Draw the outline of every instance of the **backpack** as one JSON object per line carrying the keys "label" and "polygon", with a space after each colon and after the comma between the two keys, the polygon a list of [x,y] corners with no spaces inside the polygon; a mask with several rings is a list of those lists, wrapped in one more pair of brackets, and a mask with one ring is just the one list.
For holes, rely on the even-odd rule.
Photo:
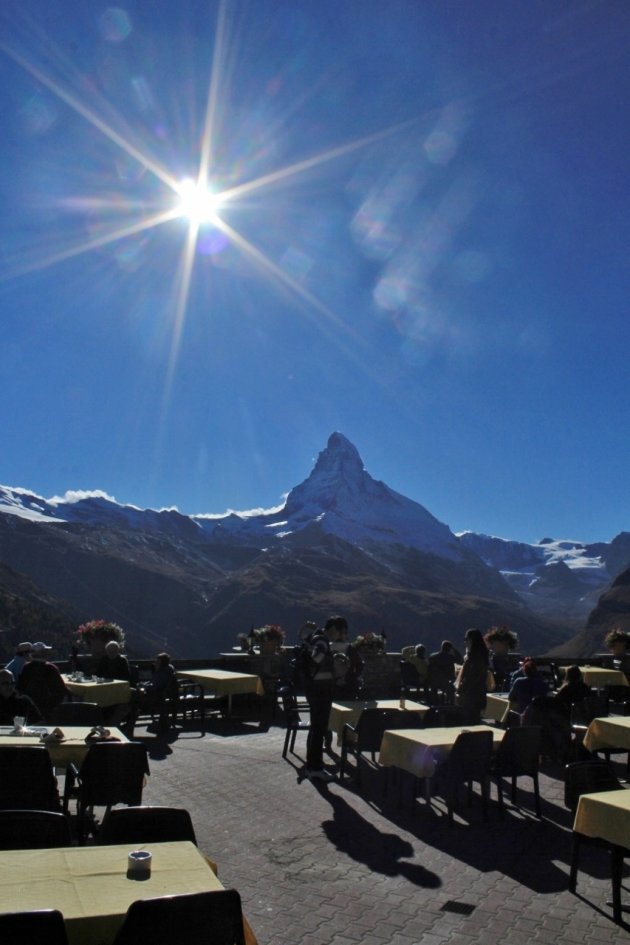
{"label": "backpack", "polygon": [[314,630],[295,648],[293,657],[290,661],[292,683],[297,689],[302,688],[316,676],[321,669],[331,669],[333,665],[333,655],[328,645],[328,652],[324,660],[318,663],[313,660],[312,655],[315,643],[322,639],[328,644],[328,637],[320,630]]}

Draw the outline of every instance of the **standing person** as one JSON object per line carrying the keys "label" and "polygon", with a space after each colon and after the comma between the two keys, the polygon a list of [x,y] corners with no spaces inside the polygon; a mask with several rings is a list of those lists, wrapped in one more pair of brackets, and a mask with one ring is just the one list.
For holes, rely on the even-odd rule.
{"label": "standing person", "polygon": [[489,665],[489,653],[481,632],[478,628],[470,628],[465,633],[466,655],[456,683],[457,703],[462,708],[464,717],[463,722],[470,725],[480,724],[481,714],[485,707]]}
{"label": "standing person", "polygon": [[17,644],[14,656],[5,668],[13,674],[14,680],[17,680],[25,665],[31,660],[32,650],[32,645],[29,641]]}
{"label": "standing person", "polygon": [[331,644],[339,641],[347,630],[347,620],[340,616],[332,616],[327,620],[323,630],[315,630],[308,639],[307,644],[309,649],[308,670],[305,682],[305,693],[310,709],[310,729],[307,740],[306,775],[312,780],[316,779],[324,781],[331,780],[332,776],[324,767],[323,758],[324,744],[328,728],[328,721],[335,691],[334,660]]}
{"label": "standing person", "polygon": [[463,658],[459,652],[449,640],[444,640],[441,644],[440,650],[429,655],[428,662],[428,686],[431,693],[431,699],[435,701],[440,693],[446,694],[447,701],[452,703],[456,672],[455,665],[463,663]]}
{"label": "standing person", "polygon": [[32,659],[23,668],[18,679],[18,688],[20,692],[31,697],[46,722],[54,708],[67,698],[69,694],[58,668],[55,664],[47,660],[47,656],[52,652],[52,648],[41,642],[36,642],[32,648]]}

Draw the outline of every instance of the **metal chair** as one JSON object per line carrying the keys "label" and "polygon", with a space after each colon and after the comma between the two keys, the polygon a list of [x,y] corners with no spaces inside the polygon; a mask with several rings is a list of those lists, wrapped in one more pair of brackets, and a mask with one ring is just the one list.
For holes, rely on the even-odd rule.
{"label": "metal chair", "polygon": [[542,741],[542,731],[538,725],[508,728],[492,760],[492,772],[496,779],[499,808],[500,812],[504,812],[502,782],[503,777],[511,778],[511,803],[516,805],[517,777],[530,776],[533,782],[536,816],[541,817],[539,785],[539,763]]}
{"label": "metal chair", "polygon": [[439,705],[432,705],[425,714],[422,721],[422,727],[454,727],[463,725],[465,717],[462,708],[459,706],[448,704],[441,704]]}
{"label": "metal chair", "polygon": [[48,751],[44,745],[18,746],[0,746],[0,809],[32,809],[59,812],[61,807],[57,785]]}
{"label": "metal chair", "polygon": [[187,809],[153,806],[118,807],[109,810],[104,819],[98,839],[99,843],[106,845],[127,843],[132,844],[177,841],[190,841],[196,845],[196,838],[190,814]]}
{"label": "metal chair", "polygon": [[68,945],[68,941],[63,916],[58,910],[49,909],[26,912],[0,913],[0,940],[4,943],[19,943],[19,945]]}
{"label": "metal chair", "polygon": [[8,809],[0,811],[0,850],[56,848],[71,845],[71,833],[68,819],[63,813],[43,810],[21,809]]}
{"label": "metal chair", "polygon": [[413,664],[404,659],[400,661],[400,671],[401,693],[410,698],[414,697],[419,698],[424,695],[425,685],[421,682],[420,677],[416,668]]}
{"label": "metal chair", "polygon": [[49,720],[49,724],[58,726],[67,725],[90,726],[102,725],[104,720],[102,707],[95,703],[77,702],[67,702],[59,704],[51,713]]}
{"label": "metal chair", "polygon": [[450,822],[453,818],[453,809],[457,800],[458,791],[461,784],[467,784],[469,807],[472,801],[472,782],[479,782],[481,791],[483,817],[484,821],[488,819],[487,803],[489,795],[490,770],[493,747],[493,731],[468,731],[459,734],[444,763],[438,766],[435,782],[439,789],[443,785]]}
{"label": "metal chair", "polygon": [[90,821],[93,832],[97,829],[93,811],[96,806],[105,807],[107,813],[111,807],[119,803],[136,806],[141,804],[145,776],[149,774],[146,746],[139,742],[97,742],[91,745],[79,769],[72,765],[68,767],[66,777],[66,788],[64,792],[64,812],[68,811],[69,797],[76,796],[79,843],[85,843],[86,827]]}
{"label": "metal chair", "polygon": [[278,690],[278,695],[285,720],[286,728],[286,733],[281,757],[286,758],[288,752],[295,753],[294,749],[296,738],[298,732],[309,732],[311,727],[310,722],[302,719],[301,714],[301,708],[294,688],[290,686],[285,686]]}
{"label": "metal chair", "polygon": [[170,945],[183,940],[189,945],[245,945],[242,907],[239,893],[234,889],[170,896],[152,899],[138,900],[131,905],[112,945],[136,945],[141,941],[149,941],[153,945]]}
{"label": "metal chair", "polygon": [[405,714],[397,710],[373,708],[364,708],[356,725],[345,723],[342,732],[340,771],[340,781],[344,777],[347,761],[348,753],[354,755],[356,762],[356,773],[357,787],[361,782],[361,761],[363,752],[370,752],[372,763],[376,765],[376,753],[380,748],[384,732],[388,729],[402,728],[401,716]]}

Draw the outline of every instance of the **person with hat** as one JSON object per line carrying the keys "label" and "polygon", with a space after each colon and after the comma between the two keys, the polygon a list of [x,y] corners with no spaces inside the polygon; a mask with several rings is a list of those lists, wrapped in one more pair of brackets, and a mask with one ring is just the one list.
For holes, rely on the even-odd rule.
{"label": "person with hat", "polygon": [[47,660],[47,656],[52,652],[52,648],[41,642],[36,642],[32,648],[32,659],[23,668],[18,680],[18,690],[32,699],[46,721],[53,709],[63,701],[69,694],[58,667]]}
{"label": "person with hat", "polygon": [[27,725],[41,722],[41,714],[31,698],[16,691],[14,675],[5,667],[0,672],[0,725],[13,725],[15,717],[24,718]]}
{"label": "person with hat", "polygon": [[11,661],[6,665],[5,669],[9,670],[13,675],[15,681],[19,676],[26,663],[30,661],[32,653],[32,644],[29,642],[23,642],[16,646],[15,654]]}

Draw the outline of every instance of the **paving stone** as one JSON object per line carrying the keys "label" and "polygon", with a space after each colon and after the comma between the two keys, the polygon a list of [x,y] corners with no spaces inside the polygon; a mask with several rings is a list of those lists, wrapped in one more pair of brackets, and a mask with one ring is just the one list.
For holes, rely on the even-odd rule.
{"label": "paving stone", "polygon": [[[504,818],[499,818],[493,789],[488,823],[483,822],[478,798],[471,809],[463,805],[451,827],[437,800],[430,810],[422,802],[399,809],[393,793],[384,803],[378,776],[367,770],[361,794],[350,779],[324,786],[296,780],[302,759],[280,757],[285,734],[276,726],[264,731],[257,724],[225,719],[214,721],[208,733],[180,732],[179,737],[160,741],[137,730],[152,748],[151,773],[143,801],[185,807],[191,812],[200,848],[218,862],[221,882],[239,889],[247,915],[261,945],[486,945],[495,941],[508,945],[578,945],[628,945],[628,928],[615,927],[605,900],[611,897],[607,857],[586,855],[581,859],[577,897],[567,891],[571,819],[563,804],[563,786],[558,769],[545,770],[540,779],[546,819],[541,822],[531,815],[531,791],[519,793],[519,808],[507,804]],[[452,911],[471,906],[470,915]],[[298,739],[297,750],[304,751],[304,739]]]}

